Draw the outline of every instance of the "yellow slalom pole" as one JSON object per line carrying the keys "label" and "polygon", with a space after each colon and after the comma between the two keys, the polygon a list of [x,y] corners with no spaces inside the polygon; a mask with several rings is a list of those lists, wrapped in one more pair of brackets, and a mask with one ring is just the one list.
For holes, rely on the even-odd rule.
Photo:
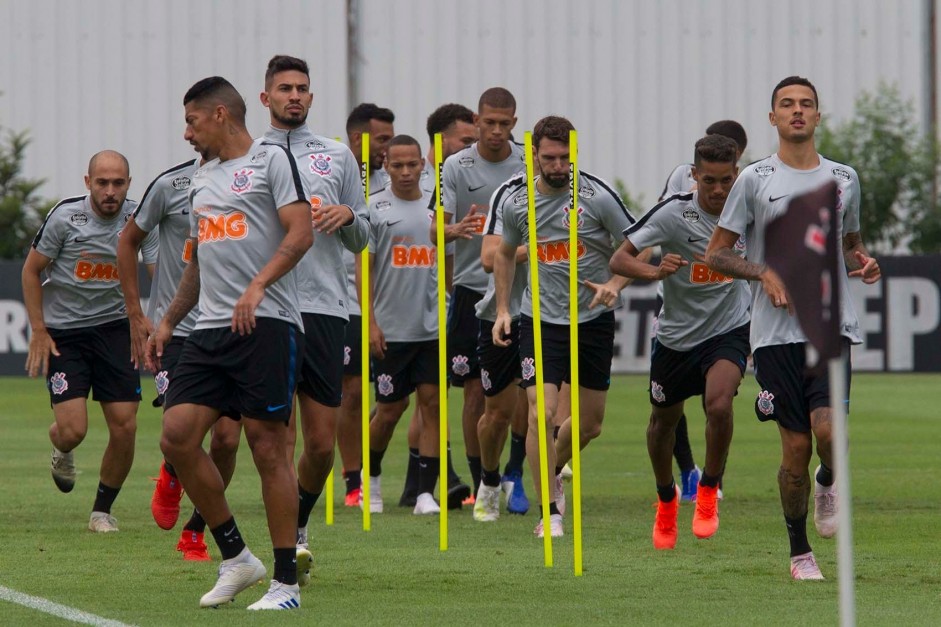
{"label": "yellow slalom pole", "polygon": [[[363,527],[364,531],[370,531],[371,524],[369,478],[370,474],[370,445],[369,441],[370,401],[369,359],[370,299],[369,283],[370,279],[369,256],[368,244],[360,253],[361,279],[360,303],[361,307],[361,336],[362,434],[362,469]],[[369,181],[370,142],[369,133],[362,134],[361,174],[366,203],[368,209]]]}
{"label": "yellow slalom pole", "polygon": [[447,475],[448,406],[447,397],[447,357],[446,336],[445,267],[444,214],[442,198],[443,151],[441,133],[437,133],[434,137],[436,187],[436,254],[439,338],[438,343],[439,383],[439,497],[440,504],[439,525],[439,550],[443,552],[448,550]]}
{"label": "yellow slalom pole", "polygon": [[528,248],[533,315],[534,352],[537,393],[536,398],[539,447],[541,500],[544,535],[544,551],[545,567],[552,568],[553,561],[550,516],[550,498],[547,461],[547,436],[543,366],[540,302],[536,226],[534,173],[532,135],[528,130],[524,135],[524,149],[526,161],[526,170],[528,209]]}
{"label": "yellow slalom pole", "polygon": [[574,576],[582,576],[582,543],[580,479],[581,475],[580,458],[580,405],[579,382],[579,350],[578,253],[579,249],[578,234],[579,212],[578,155],[577,132],[571,129],[569,138],[570,160],[571,204],[569,214],[569,258],[570,280],[569,286],[570,330],[570,402],[573,475],[572,479],[573,499],[574,559]]}
{"label": "yellow slalom pole", "polygon": [[334,523],[334,472],[332,468],[325,482],[325,524],[331,527]]}

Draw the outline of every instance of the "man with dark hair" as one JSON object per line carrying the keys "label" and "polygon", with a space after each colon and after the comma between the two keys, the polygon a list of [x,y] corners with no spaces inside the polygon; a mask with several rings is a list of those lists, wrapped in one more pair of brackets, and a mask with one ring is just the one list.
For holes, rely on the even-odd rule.
{"label": "man with dark hair", "polygon": [[294,159],[288,151],[276,145],[253,141],[245,127],[243,99],[227,80],[215,77],[197,82],[184,97],[186,129],[184,136],[199,152],[216,156],[193,174],[190,198],[192,256],[175,295],[152,339],[148,366],[157,367],[174,328],[198,302],[200,315],[185,344],[166,400],[161,447],[211,531],[223,557],[216,585],[199,600],[202,607],[213,607],[232,600],[235,595],[266,576],[265,566],[246,546],[225,497],[223,480],[200,444],[224,409],[236,409],[243,417],[244,429],[260,479],[274,555],[274,573],[268,592],[248,609],[290,609],[300,607],[295,543],[297,534],[298,494],[293,465],[287,456],[289,420],[304,347],[295,276],[291,271],[312,245],[311,207]]}
{"label": "man with dark hair", "polygon": [[[790,545],[790,569],[792,577],[799,580],[823,580],[807,537],[806,522],[811,482],[808,469],[814,450],[814,437],[820,462],[814,476],[815,526],[820,537],[831,538],[837,531],[836,499],[832,467],[830,390],[827,374],[806,372],[808,341],[797,320],[789,311],[789,296],[779,276],[765,265],[765,229],[769,222],[786,211],[789,196],[796,196],[834,182],[838,185],[838,211],[843,254],[840,258],[841,275],[838,288],[841,294],[841,333],[848,356],[849,345],[862,342],[846,276],[859,277],[866,283],[875,283],[881,276],[879,266],[864,247],[859,229],[860,188],[857,173],[849,166],[831,161],[817,153],[813,136],[820,119],[816,90],[807,79],[793,76],[782,80],[773,90],[769,122],[778,130],[779,152],[746,167],[733,185],[705,255],[710,268],[724,275],[752,281],[750,342],[760,391],[754,407],[760,421],[776,420],[782,444],[782,463],[777,477]],[[739,256],[735,248],[744,233],[748,248],[747,260]]]}
{"label": "man with dark hair", "polygon": [[[204,153],[201,159],[192,159],[161,173],[148,187],[141,201],[119,238],[117,250],[117,263],[131,330],[131,356],[136,368],[142,365],[146,355],[148,338],[171,302],[190,257],[191,250],[187,246],[190,230],[190,208],[188,194],[196,169],[213,157]],[[172,465],[165,460],[161,464],[151,501],[151,513],[159,527],[166,530],[172,529],[178,520],[183,487]],[[227,486],[234,472],[241,431],[240,417],[224,414],[213,426],[210,447],[210,456]],[[160,369],[153,373],[157,395],[154,405],[163,407],[167,392],[175,377],[176,366],[186,338],[192,332],[198,316],[198,308],[194,307],[174,330],[174,335],[164,350]],[[138,251],[151,233],[156,233],[159,241],[159,253],[146,316],[141,308],[137,270]],[[196,509],[184,526],[176,547],[187,561],[210,561],[204,537],[206,522]]]}
{"label": "man with dark hair", "polygon": [[[481,479],[481,454],[477,431],[478,423],[485,409],[484,393],[477,353],[477,340],[479,329],[475,308],[487,289],[489,279],[481,264],[481,250],[484,221],[488,212],[490,199],[497,187],[523,169],[522,148],[509,139],[516,122],[515,100],[508,90],[501,87],[487,89],[481,96],[475,120],[479,133],[477,142],[448,158],[443,169],[442,195],[445,227],[444,243],[454,242],[452,297],[448,314],[447,347],[451,384],[462,389],[464,397],[462,423],[466,454],[475,490],[479,487]],[[433,243],[437,241],[437,221],[432,221],[429,234]]]}
{"label": "man with dark hair", "polygon": [[[687,422],[685,412],[680,418],[676,426],[676,435],[673,453],[681,472],[681,500],[692,501],[696,499],[697,487],[702,471],[695,463],[689,439]],[[668,179],[658,201],[663,202],[678,194],[686,194],[695,190],[696,182],[693,176],[693,164],[685,163],[675,167]],[[742,125],[733,120],[721,120],[708,125],[705,135],[720,135],[733,140],[737,146],[736,161],[740,160],[747,146],[747,135]],[[657,311],[659,315],[662,306],[664,282],[658,285],[657,295],[658,299]],[[653,324],[651,341],[656,341],[658,320],[656,317]],[[721,487],[718,493],[720,500],[723,496]]]}
{"label": "man with dark hair", "polygon": [[394,135],[394,127],[395,115],[390,109],[377,106],[373,103],[361,103],[352,110],[347,119],[346,130],[350,148],[359,163],[362,164],[362,138],[364,133],[369,133],[370,143],[369,147],[370,161],[370,194],[379,191],[387,183],[387,177],[382,171],[386,148],[388,143]]}
{"label": "man with dark hair", "polygon": [[[299,172],[308,188],[313,230],[317,233],[313,244],[295,269],[306,343],[298,394],[304,447],[297,466],[298,490],[300,497],[298,524],[298,562],[309,559],[307,525],[311,512],[333,467],[337,427],[341,402],[344,359],[344,338],[349,317],[347,275],[343,265],[343,251],[358,253],[365,247],[368,237],[368,217],[356,160],[348,148],[338,141],[313,133],[306,121],[313,99],[307,65],[302,59],[280,55],[270,60],[266,73],[265,90],[260,95],[261,103],[270,110],[270,126],[264,137],[265,141],[288,149],[299,164]],[[359,468],[346,468],[346,472],[356,473],[357,483]],[[302,574],[300,584],[304,585],[310,575]]]}
{"label": "man with dark hair", "polygon": [[[577,221],[579,236],[577,253],[579,278],[578,313],[580,365],[579,379],[580,407],[580,443],[583,448],[601,432],[614,347],[614,310],[621,305],[620,292],[630,281],[607,271],[615,247],[634,220],[615,191],[606,182],[586,172],[579,171],[579,207],[571,209],[569,132],[574,128],[566,118],[551,116],[541,119],[534,128],[533,148],[538,174],[535,184],[536,234],[529,233],[526,177],[520,177],[513,188],[504,192],[499,208],[503,216],[503,235],[494,257],[496,316],[492,332],[493,344],[506,347],[511,336],[510,296],[519,247],[536,236],[539,273],[543,352],[542,364],[535,363],[532,285],[527,284],[522,299],[519,333],[522,381],[530,402],[527,447],[536,493],[541,494],[535,368],[544,368],[548,469],[555,468],[555,481],[550,483],[550,534],[555,537],[563,535],[564,496],[561,490],[561,466],[571,458],[571,419],[564,421],[554,446],[551,440],[560,383],[570,380],[569,307],[569,232],[572,215]],[[545,532],[541,518],[534,533],[541,538]]]}
{"label": "man with dark hair", "polygon": [[[676,426],[687,398],[702,395],[706,418],[706,462],[698,485],[692,527],[697,538],[710,538],[718,529],[718,486],[724,469],[732,434],[732,404],[745,369],[748,353],[748,308],[750,299],[747,284],[710,271],[701,259],[737,173],[737,148],[734,141],[721,135],[707,135],[695,143],[693,174],[697,189],[687,194],[676,195],[654,207],[624,233],[626,239],[610,261],[611,271],[630,278],[663,282],[663,306],[652,354],[649,391],[652,410],[647,433],[648,451],[654,471],[658,502],[652,542],[657,549],[675,548],[680,491],[672,476],[672,455]],[[660,245],[663,255],[658,266],[643,262],[637,258],[641,250]]]}
{"label": "man with dark hair", "polygon": [[[23,297],[32,330],[26,364],[27,373],[33,378],[41,373],[46,380],[54,418],[48,434],[53,446],[51,468],[53,480],[60,491],[69,493],[74,487],[76,475],[73,450],[84,440],[88,427],[87,401],[90,390],[101,406],[110,436],[101,463],[97,493],[88,524],[91,532],[118,532],[117,522],[111,514],[112,506],[130,470],[134,456],[137,412],[141,391],[139,374],[131,361],[128,339],[129,327],[119,280],[115,254],[120,231],[138,204],[126,198],[131,179],[126,158],[116,151],[104,150],[92,157],[85,180],[88,194],[61,200],[49,213],[35,237],[22,270]],[[143,259],[152,275],[156,258],[156,236],[145,242]]]}
{"label": "man with dark hair", "polygon": [[377,408],[370,425],[370,509],[377,513],[383,511],[381,493],[381,463],[396,425],[408,404],[408,397],[414,390],[420,414],[418,492],[413,514],[436,514],[441,510],[433,496],[439,468],[439,405],[437,293],[436,248],[427,243],[429,193],[421,189],[420,180],[423,163],[419,142],[408,135],[398,135],[389,142],[385,165],[390,177],[390,186],[370,196],[370,351],[374,359]]}

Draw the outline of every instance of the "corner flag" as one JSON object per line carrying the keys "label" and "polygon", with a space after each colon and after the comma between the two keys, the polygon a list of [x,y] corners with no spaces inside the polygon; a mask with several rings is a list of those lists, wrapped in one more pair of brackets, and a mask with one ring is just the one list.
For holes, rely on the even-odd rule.
{"label": "corner flag", "polygon": [[803,332],[819,353],[821,363],[840,357],[842,345],[840,331],[840,284],[838,256],[840,249],[836,182],[831,182],[818,189],[795,197],[791,200],[785,213],[771,221],[766,228],[766,262],[781,278],[789,293],[791,302]]}

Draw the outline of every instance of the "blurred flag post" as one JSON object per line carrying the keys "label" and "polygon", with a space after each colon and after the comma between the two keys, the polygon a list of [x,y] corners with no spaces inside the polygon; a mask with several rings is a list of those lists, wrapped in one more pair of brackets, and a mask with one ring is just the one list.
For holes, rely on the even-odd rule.
{"label": "blurred flag post", "polygon": [[444,211],[442,197],[442,182],[443,160],[442,135],[438,133],[434,135],[436,209],[434,217],[436,224],[436,260],[438,301],[437,306],[439,332],[438,336],[439,394],[439,496],[440,505],[439,522],[439,551],[448,551],[447,474],[448,406],[446,331],[446,307],[444,219]]}
{"label": "blurred flag post", "polygon": [[840,332],[841,317],[839,256],[842,252],[837,206],[838,199],[836,182],[831,182],[818,189],[795,197],[790,201],[786,212],[767,225],[766,234],[766,262],[782,279],[803,332],[819,354],[818,369],[825,363],[829,372],[832,431],[832,446],[837,494],[838,519],[837,542],[840,623],[844,626],[855,625],[854,565],[852,544],[851,487],[848,458],[847,401],[847,364]]}
{"label": "blurred flag post", "polygon": [[570,276],[569,289],[570,347],[570,400],[572,451],[573,526],[574,540],[574,576],[582,576],[582,545],[580,480],[581,476],[580,455],[580,406],[579,383],[579,330],[578,229],[579,218],[578,149],[577,131],[571,130],[569,136],[571,199],[569,214],[569,270]]}

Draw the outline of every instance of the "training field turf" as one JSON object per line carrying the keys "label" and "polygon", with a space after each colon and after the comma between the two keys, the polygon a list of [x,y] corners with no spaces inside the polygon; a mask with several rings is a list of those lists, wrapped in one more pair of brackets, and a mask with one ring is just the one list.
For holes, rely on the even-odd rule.
{"label": "training field turf", "polygon": [[[386,513],[373,516],[372,532],[363,532],[360,511],[342,506],[342,481],[336,481],[335,525],[325,527],[323,503],[317,503],[309,530],[315,568],[312,584],[303,590],[301,610],[257,615],[243,609],[267,589],[253,587],[219,610],[199,610],[198,598],[214,584],[218,563],[185,563],[174,549],[189,504],[173,533],[156,528],[148,508],[158,465],[159,412],[150,406],[154,387],[145,380],[134,468],[113,510],[122,531],[100,536],[86,531],[106,431],[97,405],[93,405],[89,436],[75,454],[79,477],[73,493],[59,494],[50,477],[47,427],[52,418],[42,381],[1,378],[0,474],[3,488],[0,509],[0,598],[14,590],[116,621],[136,625],[335,624],[642,624],[833,625],[837,622],[836,541],[818,539],[811,522],[809,536],[827,582],[794,582],[789,579],[787,542],[776,485],[780,452],[775,425],[757,423],[752,406],[757,387],[749,375],[737,400],[735,433],[726,476],[719,534],[707,541],[697,541],[690,530],[693,506],[680,507],[680,539],[674,551],[656,552],[650,542],[655,494],[644,439],[648,410],[644,377],[624,376],[613,378],[604,433],[583,453],[583,510],[584,576],[573,577],[571,514],[566,517],[566,537],[555,542],[555,568],[544,568],[542,543],[532,535],[536,508],[524,517],[504,515],[497,523],[474,523],[470,511],[450,512],[450,550],[439,553],[437,517],[417,517],[397,506],[406,458],[404,419],[383,463]],[[941,426],[936,401],[941,375],[856,375],[853,380],[851,431],[858,622],[864,625],[941,625],[941,543],[939,528]],[[256,472],[244,441],[229,498],[245,539],[271,571],[272,560]],[[65,624],[65,620],[0,599],[0,624],[37,626]],[[704,457],[702,412],[696,401],[687,405],[694,453],[700,466]],[[451,397],[454,463],[462,477],[468,475],[459,436],[458,394]]]}

